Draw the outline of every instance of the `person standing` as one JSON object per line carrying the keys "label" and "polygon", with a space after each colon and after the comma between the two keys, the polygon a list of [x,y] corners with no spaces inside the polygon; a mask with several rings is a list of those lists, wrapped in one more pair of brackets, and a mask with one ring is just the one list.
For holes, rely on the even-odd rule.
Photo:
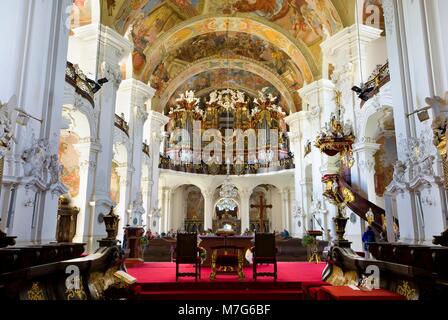
{"label": "person standing", "polygon": [[369,243],[372,243],[376,241],[375,236],[375,234],[371,226],[368,226],[362,237],[363,246],[364,246],[365,257],[366,259],[370,259],[371,257],[369,250]]}

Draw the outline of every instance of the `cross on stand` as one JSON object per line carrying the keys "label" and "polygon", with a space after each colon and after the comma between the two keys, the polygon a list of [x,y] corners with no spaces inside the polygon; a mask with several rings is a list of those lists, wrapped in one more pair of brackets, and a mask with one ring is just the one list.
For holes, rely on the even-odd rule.
{"label": "cross on stand", "polygon": [[266,208],[272,208],[272,205],[266,205],[264,200],[264,196],[262,193],[260,196],[260,204],[256,205],[252,205],[249,207],[254,208],[258,208],[260,211],[259,215],[260,223],[260,231],[262,234],[265,230],[264,229],[264,212]]}

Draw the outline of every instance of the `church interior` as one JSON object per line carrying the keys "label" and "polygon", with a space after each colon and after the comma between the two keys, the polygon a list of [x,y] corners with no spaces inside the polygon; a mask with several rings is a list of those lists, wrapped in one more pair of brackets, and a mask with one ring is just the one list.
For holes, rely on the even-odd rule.
{"label": "church interior", "polygon": [[229,300],[434,300],[448,296],[448,162],[447,155],[448,69],[447,0],[62,0],[0,1],[1,12],[8,12],[0,21],[2,48],[0,52],[0,220],[0,298],[10,300]]}

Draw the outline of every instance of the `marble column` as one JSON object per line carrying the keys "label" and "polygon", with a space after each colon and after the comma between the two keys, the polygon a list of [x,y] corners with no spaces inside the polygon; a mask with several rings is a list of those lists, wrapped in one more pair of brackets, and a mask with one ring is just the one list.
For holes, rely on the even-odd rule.
{"label": "marble column", "polygon": [[383,4],[387,34],[387,42],[390,70],[395,128],[397,139],[398,159],[405,164],[405,173],[397,171],[393,181],[387,190],[393,193],[400,226],[400,240],[406,242],[423,242],[430,243],[433,235],[441,233],[447,227],[446,194],[439,182],[442,178],[437,154],[432,144],[432,132],[431,123],[440,110],[436,108],[429,110],[430,120],[421,122],[415,115],[407,116],[412,112],[426,106],[426,97],[444,96],[447,89],[446,60],[447,41],[441,35],[441,26],[446,25],[445,19],[440,16],[439,9],[446,7],[443,1],[411,1],[383,0]]}
{"label": "marble column", "polygon": [[150,137],[148,137],[150,142],[151,158],[151,169],[152,167],[151,178],[152,184],[151,189],[151,193],[150,206],[151,210],[157,210],[159,207],[159,177],[160,171],[159,167],[161,143],[163,139],[163,135],[164,127],[168,122],[169,118],[158,112],[150,110],[152,111],[148,111],[149,116],[148,118],[150,130]]}
{"label": "marble column", "polygon": [[148,117],[146,102],[154,95],[154,89],[147,85],[135,79],[129,79],[122,82],[117,93],[117,105],[122,109],[128,109],[131,115],[129,124],[130,128],[130,138],[132,142],[132,147],[130,163],[132,163],[134,171],[131,177],[130,204],[129,210],[133,210],[134,204],[138,205],[141,190],[142,162],[143,153],[142,149],[143,145],[143,130],[144,124]]}
{"label": "marble column", "polygon": [[[90,214],[91,214],[89,200],[93,191],[93,181],[96,168],[96,159],[98,152],[100,152],[101,147],[97,142],[91,141],[86,142],[75,145],[76,150],[79,154],[80,163],[79,164],[79,175],[80,179],[78,196],[73,199],[73,204],[81,209],[77,217],[77,225],[75,237],[73,241],[87,243],[89,242],[90,226],[93,223],[100,223],[97,221],[92,221]],[[105,227],[103,234],[106,235]]]}
{"label": "marble column", "polygon": [[282,201],[282,224],[284,228],[285,229],[289,231],[290,229],[291,222],[290,221],[291,213],[289,205],[290,201],[290,191],[288,188],[284,188],[281,193]]}
{"label": "marble column", "polygon": [[250,207],[250,198],[251,192],[247,189],[243,189],[238,193],[240,194],[241,204],[240,210],[241,216],[240,215],[241,221],[241,232],[244,233],[246,229],[250,229],[250,213],[249,215]]}
{"label": "marble column", "polygon": [[146,215],[142,216],[143,224],[148,230],[148,228],[152,228],[150,218],[151,211],[149,208],[149,200],[150,202],[149,190],[150,186],[149,185],[149,179],[146,175],[144,177],[142,173],[141,184],[141,189],[143,200],[143,205]]}
{"label": "marble column", "polygon": [[171,189],[167,187],[163,187],[162,190],[162,213],[161,228],[161,232],[165,232],[166,233],[170,231],[172,223],[171,218],[171,203],[172,193]]}
{"label": "marble column", "polygon": [[119,176],[120,187],[119,194],[119,202],[115,208],[116,214],[120,216],[118,239],[121,239],[123,235],[123,229],[127,224],[131,225],[131,211],[129,210],[130,192],[131,179],[132,171],[128,165],[129,164],[123,164],[116,168],[117,175]]}
{"label": "marble column", "polygon": [[[113,141],[115,126],[115,115],[117,91],[121,82],[121,71],[119,63],[128,56],[132,48],[131,42],[112,29],[96,22],[88,25],[74,29],[71,44],[73,48],[70,53],[68,60],[79,65],[85,74],[94,80],[104,78],[109,79],[95,95],[95,107],[99,112],[97,128],[98,140],[101,145],[101,149],[96,160],[97,164],[94,181],[94,188],[92,198],[90,199],[93,221],[97,221],[100,214],[107,214],[113,204],[109,195],[112,171],[113,147]],[[92,232],[93,242],[102,236],[104,232],[104,224],[94,224]],[[127,221],[121,221],[120,223],[126,225]]]}
{"label": "marble column", "polygon": [[17,236],[17,244],[40,243],[47,243],[55,240],[56,216],[59,195],[66,190],[60,186],[55,188],[38,177],[24,176],[21,158],[22,152],[32,144],[34,139],[45,139],[48,143],[48,153],[52,155],[57,154],[57,142],[59,138],[63,99],[65,73],[69,31],[64,22],[69,18],[65,9],[71,5],[71,1],[65,0],[56,2],[49,0],[32,0],[28,1],[0,2],[0,11],[7,13],[0,23],[1,36],[0,40],[4,45],[0,53],[0,71],[4,80],[0,89],[0,101],[7,102],[14,95],[19,108],[38,120],[29,119],[27,126],[14,126],[13,133],[17,140],[5,157],[2,197],[10,199],[11,188],[6,185],[16,184],[14,201],[9,206],[2,206],[1,216],[6,216],[9,209],[15,213],[11,218],[8,234]]}
{"label": "marble column", "polygon": [[353,146],[354,155],[356,160],[357,168],[359,172],[357,184],[360,190],[369,201],[381,207],[385,207],[383,203],[379,203],[376,193],[375,188],[375,157],[376,152],[380,149],[380,145],[375,143],[362,142],[364,143],[358,143]]}
{"label": "marble column", "polygon": [[204,230],[213,229],[213,223],[214,209],[213,204],[214,206],[213,199],[213,192],[209,190],[204,190],[206,191],[202,191],[202,193],[204,197]]}

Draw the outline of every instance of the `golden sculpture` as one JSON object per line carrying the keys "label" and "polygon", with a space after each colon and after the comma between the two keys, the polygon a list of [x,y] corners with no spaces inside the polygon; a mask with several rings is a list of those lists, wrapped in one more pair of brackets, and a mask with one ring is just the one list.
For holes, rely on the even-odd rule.
{"label": "golden sculpture", "polygon": [[57,223],[56,238],[57,242],[72,242],[72,241],[76,233],[77,214],[78,216],[80,209],[73,206],[71,199],[69,195],[60,195],[58,203],[58,210]]}
{"label": "golden sculpture", "polygon": [[445,123],[444,123],[442,128],[433,128],[434,134],[434,143],[441,157],[442,161],[443,170],[444,176],[444,182],[445,190],[447,190],[448,192],[448,162],[447,145],[446,128]]}
{"label": "golden sculpture", "polygon": [[345,204],[353,203],[355,201],[355,197],[353,193],[347,188],[343,188],[342,191],[343,196],[343,200]]}
{"label": "golden sculpture", "polygon": [[333,156],[340,154],[341,161],[349,167],[353,166],[354,162],[352,146],[355,141],[352,124],[348,121],[344,122],[341,118],[342,116],[341,107],[341,94],[339,91],[335,91],[335,99],[337,106],[336,112],[332,114],[330,121],[325,124],[315,141],[315,146],[328,156]]}
{"label": "golden sculpture", "polygon": [[[243,271],[244,261],[243,250],[239,249],[237,251],[237,265],[235,271],[235,266],[231,265],[217,265],[218,255],[218,251],[216,248],[212,253],[212,257],[211,261],[212,267],[212,271],[210,275],[210,280],[214,281],[217,274],[229,274],[236,273],[241,282],[245,276]],[[225,251],[223,256],[228,255],[227,249]]]}
{"label": "golden sculpture", "polygon": [[405,297],[406,297],[407,300],[418,300],[418,295],[416,289],[412,288],[408,281],[402,281],[402,282],[397,288],[397,293]]}
{"label": "golden sculpture", "polygon": [[66,295],[66,299],[69,300],[87,300],[87,295],[83,287],[82,280],[81,275],[79,278],[80,289],[69,289],[67,288],[65,293]]}
{"label": "golden sculpture", "polygon": [[36,301],[41,300],[45,300],[44,292],[43,291],[40,287],[39,283],[38,282],[34,282],[32,286],[28,291],[27,296],[28,294],[28,300]]}

